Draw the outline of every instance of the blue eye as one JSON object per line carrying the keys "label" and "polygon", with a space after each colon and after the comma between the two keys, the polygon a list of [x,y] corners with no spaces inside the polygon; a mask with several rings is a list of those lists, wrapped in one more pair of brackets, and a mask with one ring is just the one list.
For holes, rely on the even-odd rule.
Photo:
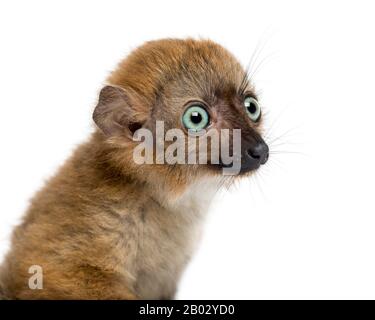
{"label": "blue eye", "polygon": [[252,97],[246,97],[243,104],[250,119],[255,122],[259,120],[261,115],[261,109],[257,101],[257,100]]}
{"label": "blue eye", "polygon": [[199,131],[205,128],[209,123],[209,115],[205,109],[202,106],[198,105],[193,105],[186,109],[186,110],[183,115],[182,120],[183,123],[186,128],[191,130],[198,131]]}

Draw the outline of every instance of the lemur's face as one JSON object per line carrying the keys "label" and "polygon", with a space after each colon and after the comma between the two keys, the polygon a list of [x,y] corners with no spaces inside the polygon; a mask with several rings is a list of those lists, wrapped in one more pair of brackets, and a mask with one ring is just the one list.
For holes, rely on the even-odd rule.
{"label": "lemur's face", "polygon": [[[200,70],[201,74],[188,75],[182,73],[173,81],[166,85],[151,118],[150,128],[155,132],[153,125],[158,120],[164,121],[165,131],[177,128],[183,132],[188,142],[188,136],[196,136],[197,144],[189,147],[187,144],[185,156],[188,157],[188,153],[196,154],[198,163],[201,153],[207,160],[206,166],[208,170],[214,170],[219,175],[224,167],[229,167],[233,165],[232,161],[223,161],[223,156],[230,155],[234,160],[239,159],[239,174],[244,173],[257,169],[268,160],[269,150],[261,135],[262,111],[255,94],[246,81],[246,75],[241,68],[232,77],[228,77],[229,72],[234,71],[224,63],[222,67],[228,67],[228,70],[216,69],[214,74],[206,73],[206,70],[213,70],[217,65],[208,65]],[[183,68],[189,70],[194,70],[194,66],[200,62],[192,60],[193,65]],[[203,142],[207,142],[207,148],[198,148]],[[238,136],[233,135],[234,129],[240,130]],[[205,163],[200,163],[203,171]],[[235,142],[239,142],[237,151]]]}
{"label": "lemur's face", "polygon": [[[180,40],[161,40],[147,43],[133,52],[108,79],[111,85],[103,89],[93,119],[113,144],[122,145],[125,158],[125,143],[128,161],[130,150],[134,153],[139,142],[129,141],[134,133],[139,133],[138,129],[149,130],[154,138],[152,145],[153,151],[151,163],[135,164],[131,167],[146,175],[157,171],[161,177],[175,176],[185,181],[191,177],[222,174],[224,168],[232,167],[235,161],[239,166],[237,174],[241,175],[257,169],[267,161],[269,153],[268,147],[261,135],[262,111],[245,72],[236,59],[222,47],[210,41]],[[158,136],[162,132],[164,140],[162,145],[158,144]],[[184,147],[183,152],[177,148],[178,144]],[[200,148],[206,140],[206,148]],[[160,161],[161,149],[164,161]],[[195,163],[188,162],[195,157]]]}

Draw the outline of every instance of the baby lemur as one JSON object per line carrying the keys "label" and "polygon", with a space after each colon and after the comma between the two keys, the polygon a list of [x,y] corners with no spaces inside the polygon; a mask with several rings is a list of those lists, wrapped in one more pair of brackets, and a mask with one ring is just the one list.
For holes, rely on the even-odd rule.
{"label": "baby lemur", "polygon": [[[89,140],[77,148],[71,157],[34,197],[22,222],[14,231],[11,248],[0,270],[0,296],[7,299],[170,299],[174,297],[178,281],[193,252],[199,238],[201,226],[211,200],[219,188],[239,177],[248,176],[268,160],[268,147],[261,137],[261,111],[246,72],[232,54],[221,46],[209,40],[179,39],[165,39],[146,43],[132,52],[109,77],[100,94],[93,116],[96,128]],[[140,164],[134,161],[134,151],[140,142],[134,140],[134,134],[144,128],[155,134],[157,121],[163,121],[164,131],[177,128],[186,136],[205,129],[241,129],[240,168],[237,176],[223,175],[223,170],[229,163],[209,161],[205,164],[161,163],[156,162]],[[42,286],[30,287],[30,266],[38,266],[42,276]],[[198,149],[189,149],[185,154],[193,152]]]}

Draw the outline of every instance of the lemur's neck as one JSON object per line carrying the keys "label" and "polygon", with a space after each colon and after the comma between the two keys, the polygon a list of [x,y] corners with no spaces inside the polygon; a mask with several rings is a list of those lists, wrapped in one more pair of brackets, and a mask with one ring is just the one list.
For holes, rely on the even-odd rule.
{"label": "lemur's neck", "polygon": [[203,215],[207,212],[212,201],[215,196],[219,190],[221,185],[220,182],[221,181],[220,177],[204,177],[199,179],[185,187],[183,191],[176,195],[171,196],[166,192],[162,192],[158,195],[161,200],[162,204],[168,209],[172,211],[180,212],[199,216]]}

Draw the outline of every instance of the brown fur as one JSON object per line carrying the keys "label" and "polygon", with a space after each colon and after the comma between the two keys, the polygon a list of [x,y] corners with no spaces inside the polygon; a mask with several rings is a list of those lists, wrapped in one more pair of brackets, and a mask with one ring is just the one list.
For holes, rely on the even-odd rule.
{"label": "brown fur", "polygon": [[[239,105],[238,91],[246,74],[235,58],[222,47],[210,41],[189,39],[185,40],[168,39],[149,42],[132,52],[109,78],[107,82],[113,86],[102,89],[94,119],[101,130],[97,129],[88,141],[76,149],[73,155],[34,198],[20,226],[14,231],[11,249],[1,269],[0,280],[4,297],[12,299],[102,299],[173,298],[178,280],[194,249],[195,239],[199,237],[200,227],[210,199],[222,182],[219,172],[202,166],[136,165],[132,159],[132,151],[136,144],[130,138],[134,129],[143,126],[154,130],[155,119],[164,119],[167,129],[180,126],[181,110],[188,100],[200,99],[212,106],[212,117],[217,128],[242,128],[245,134],[257,132],[259,125],[250,122]],[[32,290],[28,288],[29,270],[30,265],[39,265],[43,267],[44,285],[43,290]],[[207,199],[201,201],[199,193],[207,193]]]}

